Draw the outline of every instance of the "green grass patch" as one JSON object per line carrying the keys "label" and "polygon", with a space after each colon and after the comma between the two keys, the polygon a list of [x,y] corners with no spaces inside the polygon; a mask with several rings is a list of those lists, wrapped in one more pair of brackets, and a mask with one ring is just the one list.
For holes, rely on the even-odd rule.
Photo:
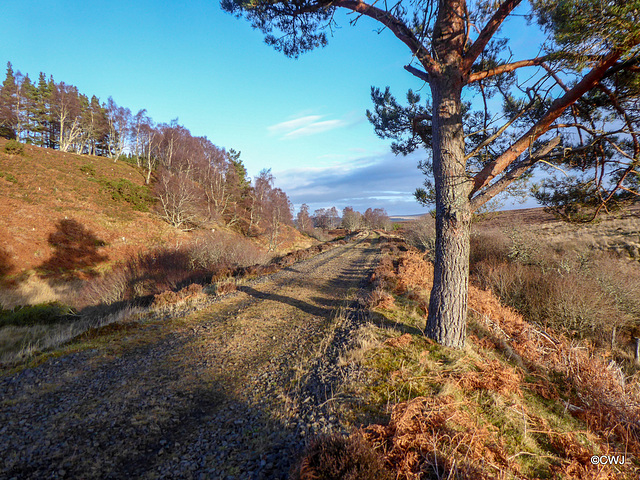
{"label": "green grass patch", "polygon": [[0,172],[0,178],[3,178],[8,181],[12,183],[18,184],[19,183],[17,178],[12,174],[7,172]]}
{"label": "green grass patch", "polygon": [[79,168],[81,172],[92,177],[94,177],[96,174],[95,166],[91,164],[84,164]]}
{"label": "green grass patch", "polygon": [[7,310],[0,310],[0,327],[12,325],[17,326],[48,325],[66,322],[77,316],[75,310],[70,306],[57,302],[49,302],[40,304],[24,306],[20,306]]}
{"label": "green grass patch", "polygon": [[155,200],[148,186],[144,185],[138,185],[127,179],[107,180],[101,179],[100,182],[111,196],[113,200],[126,202],[135,210],[143,212],[148,212]]}
{"label": "green grass patch", "polygon": [[[453,372],[464,371],[471,368],[468,351],[450,349],[434,343],[424,336],[421,329],[424,325],[424,319],[419,313],[416,302],[400,296],[396,298],[396,306],[390,310],[378,309],[372,312],[372,319],[379,345],[365,352],[362,363],[369,373],[367,383],[361,386],[366,405],[364,417],[377,418],[383,417],[389,404],[394,404],[422,396],[430,396],[444,394],[459,396],[443,379]],[[411,338],[410,342],[401,346],[394,346],[394,340],[404,335]]]}

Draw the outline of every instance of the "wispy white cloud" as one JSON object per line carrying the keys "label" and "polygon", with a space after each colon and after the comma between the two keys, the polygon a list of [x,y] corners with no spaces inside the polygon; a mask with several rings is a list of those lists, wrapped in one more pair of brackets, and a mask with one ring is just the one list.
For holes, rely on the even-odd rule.
{"label": "wispy white cloud", "polygon": [[322,120],[326,115],[306,115],[294,119],[278,123],[267,127],[268,132],[273,135],[280,135],[282,139],[294,139],[319,134],[356,123],[348,114],[347,118]]}
{"label": "wispy white cloud", "polygon": [[313,135],[321,133],[345,126],[348,124],[342,120],[325,120],[327,121],[315,122],[292,131],[284,135],[284,138],[292,139],[307,136]]}
{"label": "wispy white cloud", "polygon": [[267,130],[272,134],[287,134],[297,130],[308,126],[313,124],[323,117],[319,115],[307,115],[301,117],[286,121],[267,127]]}

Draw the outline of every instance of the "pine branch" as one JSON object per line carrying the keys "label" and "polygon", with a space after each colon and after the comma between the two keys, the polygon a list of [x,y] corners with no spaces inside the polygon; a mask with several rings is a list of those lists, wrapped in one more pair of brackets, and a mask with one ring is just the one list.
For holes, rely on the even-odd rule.
{"label": "pine branch", "polygon": [[505,20],[510,14],[521,2],[521,0],[505,0],[485,26],[474,43],[471,46],[465,55],[463,61],[463,70],[469,72],[476,59],[481,55],[487,45]]}
{"label": "pine branch", "polygon": [[552,123],[563,113],[565,109],[576,102],[585,93],[594,88],[610,67],[616,63],[622,53],[616,50],[610,54],[587,74],[571,89],[553,102],[546,113],[534,125],[500,156],[485,166],[475,177],[471,195],[473,195],[488,184],[494,178],[499,175],[527,149],[532,145],[534,141],[547,131]]}
{"label": "pine branch", "polygon": [[501,65],[495,68],[470,74],[467,79],[467,84],[470,84],[486,78],[514,71],[519,68],[531,66],[538,66],[549,60],[550,56],[543,56],[532,59],[524,60],[507,64]]}
{"label": "pine branch", "polygon": [[505,175],[471,200],[471,210],[475,211],[494,197],[503,191],[536,163],[546,156],[561,142],[561,136],[556,136],[542,147],[538,149],[535,153],[529,155],[521,161],[513,164],[511,168],[505,174]]}
{"label": "pine branch", "polygon": [[398,39],[405,43],[427,71],[427,73],[439,70],[440,66],[438,62],[430,55],[425,47],[416,37],[411,29],[401,20],[392,15],[389,11],[383,10],[374,6],[358,0],[335,0],[331,2],[327,2],[327,6],[333,6],[345,8],[369,17],[379,22],[389,29]]}

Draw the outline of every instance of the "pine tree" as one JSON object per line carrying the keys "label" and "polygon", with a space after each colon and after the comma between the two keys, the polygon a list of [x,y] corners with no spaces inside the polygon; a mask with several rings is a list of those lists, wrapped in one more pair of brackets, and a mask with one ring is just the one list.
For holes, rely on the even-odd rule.
{"label": "pine tree", "polygon": [[50,130],[50,114],[49,105],[51,94],[50,85],[44,73],[40,72],[37,86],[31,90],[31,100],[32,100],[30,113],[32,125],[32,143],[39,146],[50,147],[50,142],[49,138]]}
{"label": "pine tree", "polygon": [[[593,0],[536,0],[529,2],[528,18],[537,20],[547,36],[540,36],[539,55],[529,59],[524,49],[516,59],[500,29],[506,21],[522,16],[515,9],[525,3],[520,0],[425,0],[389,2],[359,0],[222,0],[224,10],[247,19],[265,33],[265,41],[292,58],[326,44],[334,28],[336,10],[340,8],[353,12],[353,25],[364,15],[392,33],[408,50],[406,70],[428,86],[429,99],[420,109],[398,108],[394,98],[376,105],[376,130],[384,136],[424,147],[432,180],[436,223],[434,279],[425,334],[439,343],[460,348],[465,342],[469,268],[470,230],[473,213],[550,157],[564,158],[566,151],[557,147],[568,144],[574,153],[588,152],[603,142],[616,151],[615,162],[593,173],[601,206],[611,200],[616,190],[628,189],[640,162],[640,140],[637,114],[640,54],[640,24],[638,0],[628,2]],[[589,115],[589,94],[600,89],[608,104]],[[500,116],[490,111],[490,96],[503,97],[504,110]],[[469,91],[475,92],[483,107],[471,112],[466,100]],[[627,102],[618,101],[627,93],[632,93]],[[518,76],[516,72],[529,68],[535,69]],[[602,156],[592,164],[603,166]]]}
{"label": "pine tree", "polygon": [[11,62],[7,62],[7,74],[0,90],[0,136],[12,139],[16,139],[17,122],[18,124],[17,107],[18,103],[17,94],[18,89]]}
{"label": "pine tree", "polygon": [[37,89],[33,84],[28,74],[27,74],[24,79],[21,91],[21,107],[20,112],[23,119],[23,137],[25,142],[29,144],[34,144],[36,136],[35,109],[37,94]]}

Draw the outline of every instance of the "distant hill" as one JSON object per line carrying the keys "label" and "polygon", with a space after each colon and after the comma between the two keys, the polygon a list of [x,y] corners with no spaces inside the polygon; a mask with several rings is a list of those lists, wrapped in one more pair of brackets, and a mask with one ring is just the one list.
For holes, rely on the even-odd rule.
{"label": "distant hill", "polygon": [[404,215],[392,215],[389,217],[392,222],[402,222],[416,220],[425,215],[428,215],[428,212],[426,212],[422,214]]}

